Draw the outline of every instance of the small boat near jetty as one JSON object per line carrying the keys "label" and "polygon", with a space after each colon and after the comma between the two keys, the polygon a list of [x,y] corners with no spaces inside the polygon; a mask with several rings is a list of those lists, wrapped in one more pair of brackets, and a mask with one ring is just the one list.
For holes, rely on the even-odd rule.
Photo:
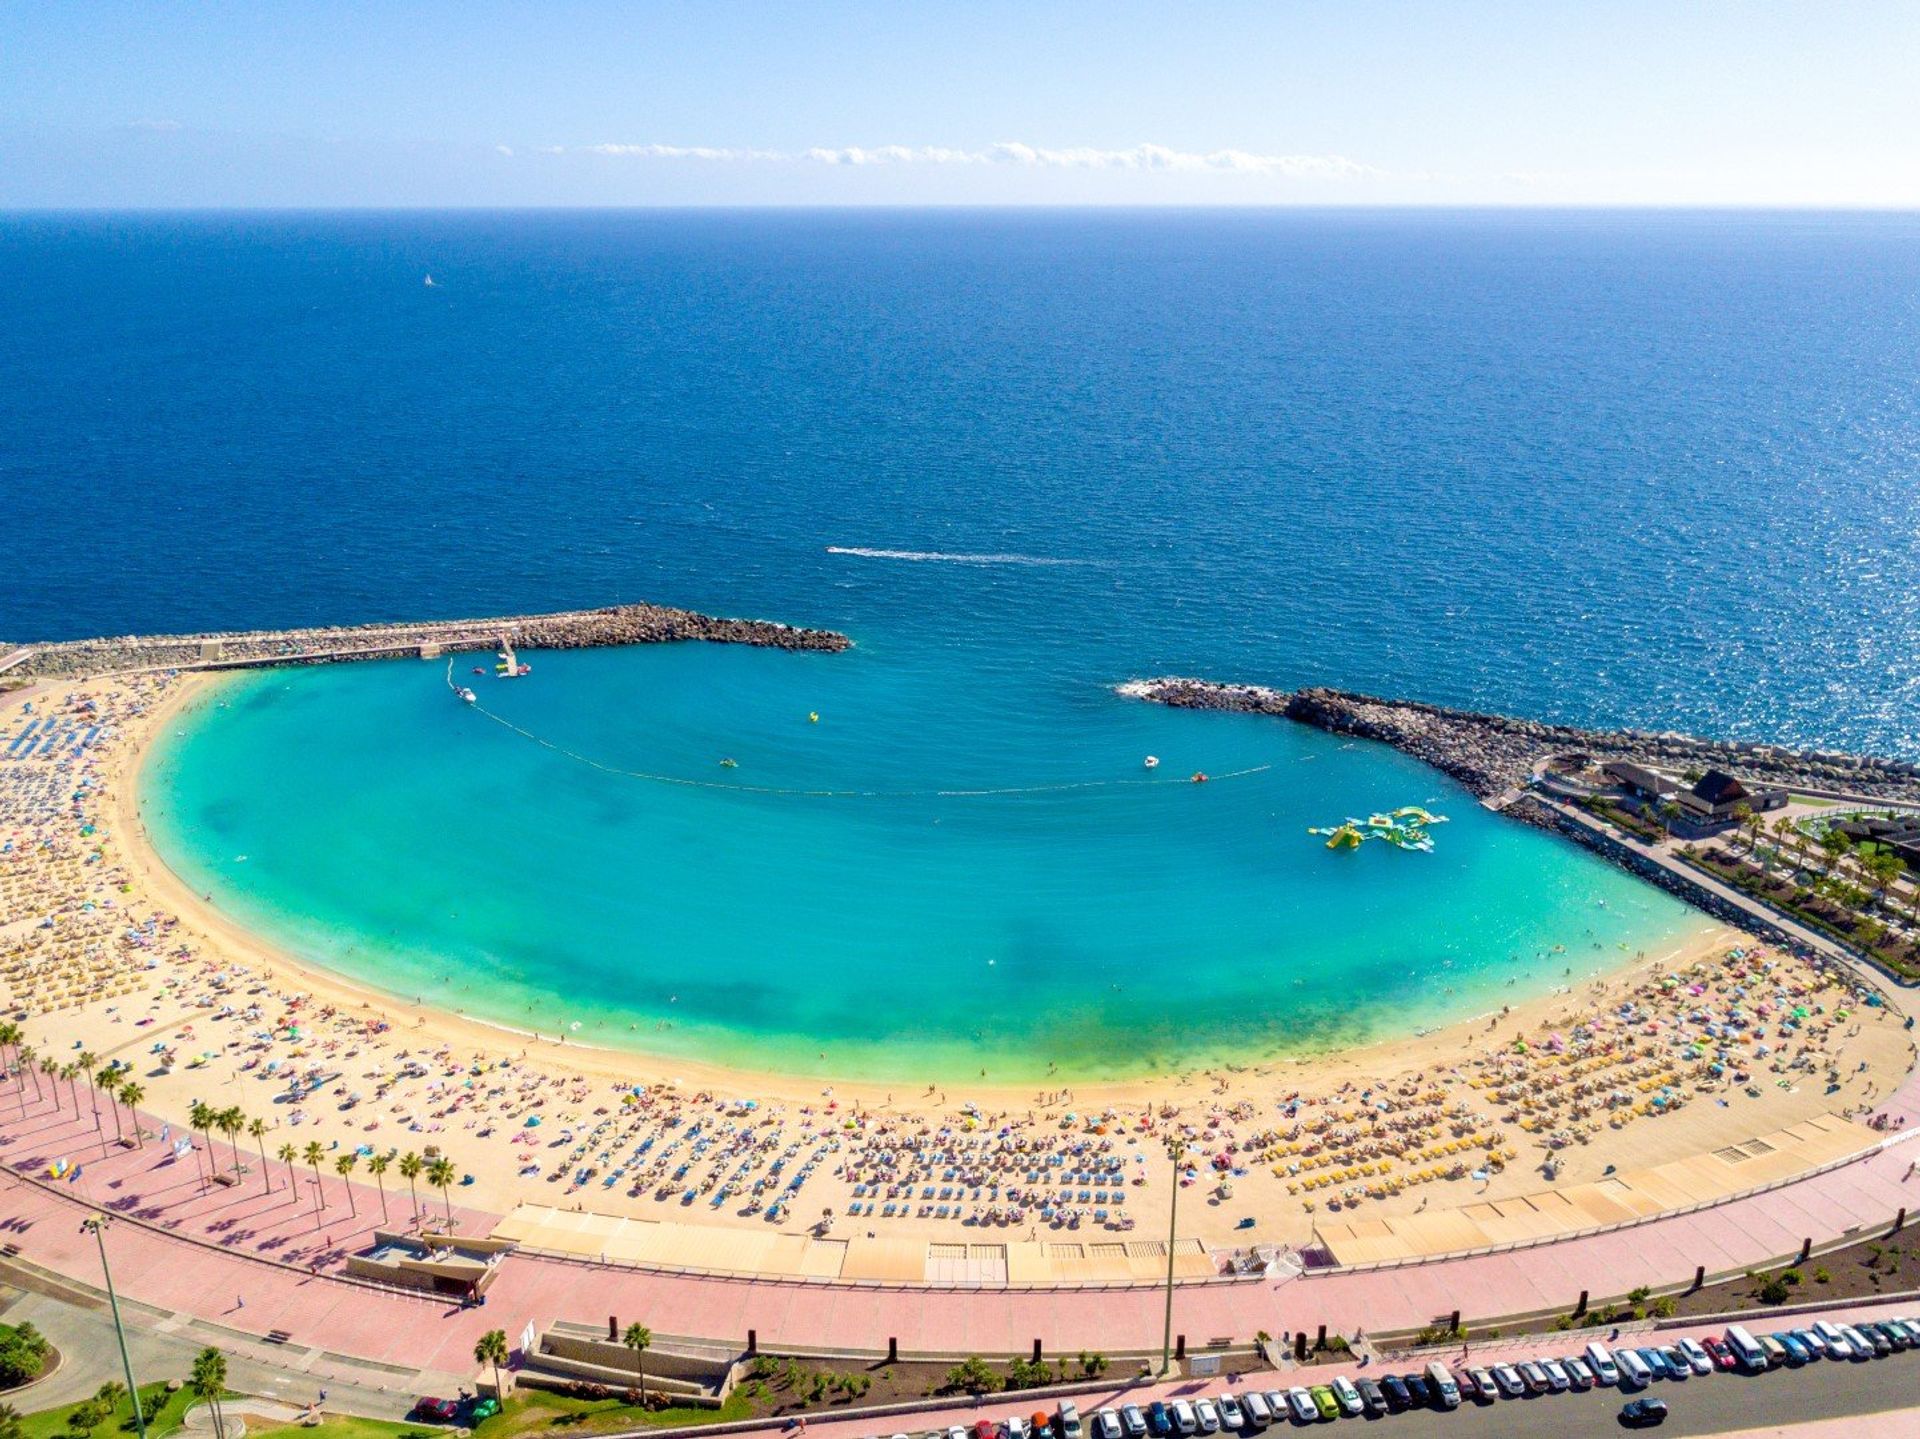
{"label": "small boat near jetty", "polygon": [[1145,758],[1143,762],[1144,768],[1151,770],[1157,768],[1160,762],[1157,756],[1149,754]]}
{"label": "small boat near jetty", "polygon": [[477,704],[477,694],[469,687],[460,687],[456,692],[461,701],[469,705]]}

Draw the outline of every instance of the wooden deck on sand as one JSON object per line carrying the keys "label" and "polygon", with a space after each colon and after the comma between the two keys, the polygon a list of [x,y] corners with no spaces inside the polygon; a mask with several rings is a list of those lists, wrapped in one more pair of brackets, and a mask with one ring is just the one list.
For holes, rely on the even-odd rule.
{"label": "wooden deck on sand", "polygon": [[[985,1286],[1138,1285],[1164,1282],[1167,1268],[1166,1241],[1098,1237],[988,1242],[974,1240],[946,1242],[900,1236],[855,1234],[827,1237],[615,1216],[522,1203],[493,1228],[492,1238],[512,1240],[522,1249],[589,1262],[756,1278],[922,1285]],[[1216,1279],[1219,1266],[1198,1240],[1182,1239],[1176,1245],[1174,1273],[1181,1281]]]}

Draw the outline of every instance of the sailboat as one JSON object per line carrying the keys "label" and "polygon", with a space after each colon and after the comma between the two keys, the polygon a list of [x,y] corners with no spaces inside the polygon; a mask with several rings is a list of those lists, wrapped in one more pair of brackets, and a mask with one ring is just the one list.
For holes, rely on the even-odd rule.
{"label": "sailboat", "polygon": [[437,283],[430,273],[426,273],[424,281],[424,286],[430,288],[437,287]]}

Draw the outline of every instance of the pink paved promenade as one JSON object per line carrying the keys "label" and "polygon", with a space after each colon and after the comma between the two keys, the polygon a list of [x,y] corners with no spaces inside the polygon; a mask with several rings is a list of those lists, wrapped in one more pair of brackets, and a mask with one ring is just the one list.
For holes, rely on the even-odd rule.
{"label": "pink paved promenade", "polygon": [[[91,1112],[56,1111],[50,1098],[23,1106],[13,1086],[0,1086],[0,1157],[11,1170],[38,1177],[59,1157],[81,1164],[79,1181],[44,1186],[8,1178],[0,1194],[0,1234],[31,1262],[98,1286],[98,1255],[78,1222],[91,1207],[140,1219],[110,1232],[116,1282],[123,1296],[258,1335],[281,1328],[298,1344],[391,1364],[465,1372],[476,1336],[497,1326],[516,1336],[527,1322],[642,1318],[659,1333],[741,1341],[754,1328],[762,1344],[884,1349],[891,1336],[907,1351],[1014,1352],[1040,1339],[1049,1350],[1158,1348],[1163,1295],[1155,1290],[956,1291],[654,1274],[517,1255],[506,1258],[484,1308],[467,1309],[354,1284],[340,1275],[345,1254],[367,1242],[381,1209],[372,1184],[354,1184],[350,1217],[347,1186],[322,1162],[324,1208],[315,1210],[312,1171],[299,1165],[297,1195],[289,1189],[286,1165],[270,1160],[271,1194],[262,1184],[257,1150],[243,1185],[206,1186],[191,1155],[178,1160],[155,1141],[130,1151],[100,1143]],[[1566,1306],[1585,1288],[1597,1298],[1639,1285],[1684,1281],[1703,1263],[1710,1273],[1742,1268],[1856,1231],[1869,1236],[1920,1195],[1920,1177],[1906,1177],[1920,1146],[1896,1143],[1872,1157],[1785,1188],[1692,1214],[1536,1248],[1376,1271],[1312,1275],[1286,1282],[1201,1283],[1180,1288],[1174,1327],[1194,1342],[1327,1325],[1340,1332],[1416,1327],[1453,1311],[1489,1317]],[[397,1228],[411,1210],[406,1187],[388,1171],[387,1206]],[[1889,1102],[1889,1113],[1913,1118],[1920,1080],[1911,1077]],[[485,1233],[492,1219],[454,1205],[461,1232]],[[422,1209],[442,1215],[441,1196],[421,1193]],[[213,1155],[229,1165],[232,1152],[220,1139]]]}

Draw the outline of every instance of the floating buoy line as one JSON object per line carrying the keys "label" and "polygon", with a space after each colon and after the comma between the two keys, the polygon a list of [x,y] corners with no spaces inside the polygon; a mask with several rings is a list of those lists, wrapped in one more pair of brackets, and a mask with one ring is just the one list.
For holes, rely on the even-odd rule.
{"label": "floating buoy line", "polygon": [[[629,779],[683,787],[791,797],[888,799],[984,797],[1115,789],[1149,786],[1168,788],[1165,782],[1142,778],[1093,780],[1028,786],[902,790],[815,789],[742,784],[630,769],[610,764],[555,743],[489,710],[472,690],[455,684],[450,659],[446,671],[447,688],[471,711],[542,748],[603,773]],[[1270,770],[1270,763],[1204,777],[1213,783],[1252,776]],[[818,722],[813,713],[808,721]]]}

